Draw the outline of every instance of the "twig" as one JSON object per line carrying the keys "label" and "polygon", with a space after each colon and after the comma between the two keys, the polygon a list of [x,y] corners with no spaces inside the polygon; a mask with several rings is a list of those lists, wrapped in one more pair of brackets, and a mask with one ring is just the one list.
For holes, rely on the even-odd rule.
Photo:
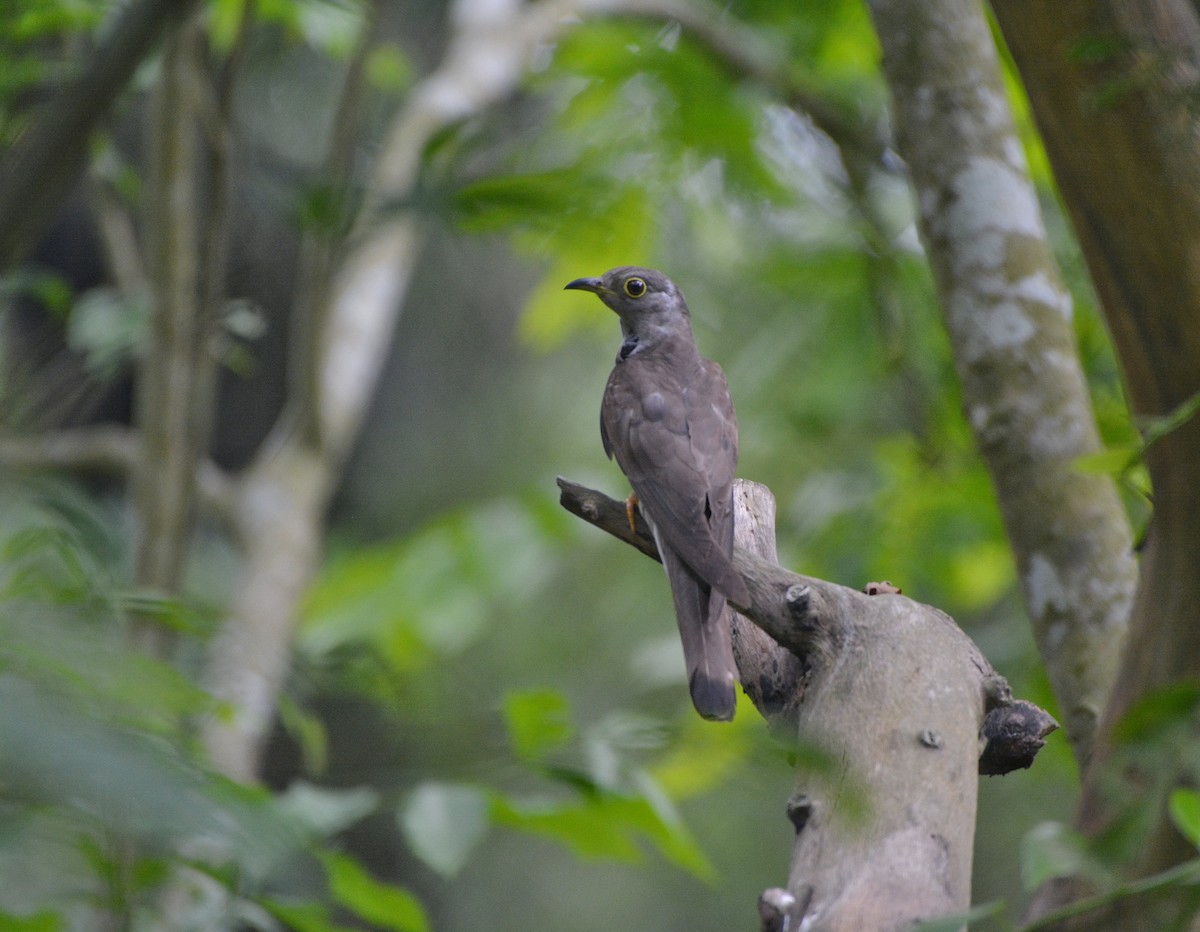
{"label": "twig", "polygon": [[[846,601],[866,597],[856,591],[821,580],[792,573],[742,548],[735,548],[734,564],[747,583],[753,601],[741,613],[781,645],[798,655],[828,654],[841,638],[837,620],[848,615]],[[560,476],[556,481],[561,491],[560,502],[568,511],[657,560],[657,548],[643,520],[639,515],[637,533],[630,530],[624,504]]]}
{"label": "twig", "polygon": [[1191,886],[1200,884],[1200,859],[1193,859],[1151,876],[1120,884],[1095,896],[1081,899],[1042,915],[1032,922],[1021,927],[1021,932],[1035,932],[1060,928],[1063,921],[1100,910],[1121,900],[1152,893],[1171,886]]}
{"label": "twig", "polygon": [[[135,417],[141,440],[141,457],[133,485],[140,530],[135,547],[135,576],[138,583],[170,594],[180,586],[191,527],[195,466],[199,453],[195,419],[206,400],[198,397],[198,365],[204,320],[199,302],[200,275],[199,234],[197,227],[197,158],[195,109],[190,88],[194,76],[191,66],[195,27],[191,21],[181,24],[168,39],[151,115],[152,171],[148,188],[148,251],[153,294],[150,340],[139,366]],[[146,632],[151,641],[158,635]]]}
{"label": "twig", "polygon": [[[35,472],[52,469],[84,475],[92,474],[129,480],[139,460],[139,442],[137,432],[132,428],[110,425],[99,425],[87,427],[62,429],[32,436],[0,436],[0,466],[13,470]],[[195,480],[201,504],[230,526],[234,526],[235,506],[235,484],[229,475],[210,459],[202,459],[197,465]]]}
{"label": "twig", "polygon": [[370,52],[378,43],[381,11],[379,0],[371,4],[355,50],[349,62],[333,121],[330,142],[318,180],[331,197],[325,208],[336,213],[333,218],[323,218],[318,228],[304,229],[300,244],[298,268],[291,315],[292,349],[289,353],[287,397],[289,417],[302,440],[315,446],[320,442],[318,413],[320,348],[317,339],[329,310],[333,276],[342,243],[340,235],[353,218],[354,163],[366,81],[366,65]]}
{"label": "twig", "polygon": [[88,179],[89,202],[108,271],[119,290],[126,296],[144,295],[148,288],[148,278],[143,262],[134,221],[130,211],[109,181],[92,170]]}
{"label": "twig", "polygon": [[20,436],[0,436],[0,464],[11,469],[33,471],[45,469],[59,469],[82,473],[95,473],[128,478],[137,460],[138,444],[136,432],[129,428],[105,425],[85,428],[64,429],[28,437]]}

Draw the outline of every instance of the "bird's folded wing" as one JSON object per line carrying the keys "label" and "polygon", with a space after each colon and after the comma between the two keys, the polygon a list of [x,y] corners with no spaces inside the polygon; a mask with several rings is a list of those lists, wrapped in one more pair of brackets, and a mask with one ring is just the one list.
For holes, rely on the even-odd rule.
{"label": "bird's folded wing", "polygon": [[733,541],[732,485],[737,445],[736,426],[724,377],[716,363],[707,363],[678,391],[655,391],[656,386],[633,366],[619,366],[609,381],[602,410],[602,432],[606,447],[617,460],[661,536],[702,580],[742,607],[749,605],[749,593],[730,559]]}

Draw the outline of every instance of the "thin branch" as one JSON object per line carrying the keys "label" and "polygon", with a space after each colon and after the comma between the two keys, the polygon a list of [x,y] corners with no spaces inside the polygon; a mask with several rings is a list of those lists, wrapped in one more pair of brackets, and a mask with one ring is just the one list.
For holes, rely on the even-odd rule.
{"label": "thin branch", "polygon": [[319,442],[318,405],[319,389],[318,378],[320,351],[317,339],[329,308],[334,273],[343,242],[339,234],[351,218],[354,177],[353,166],[359,142],[357,131],[361,123],[363,98],[366,88],[366,64],[369,54],[378,42],[381,17],[380,2],[373,2],[370,7],[354,53],[349,61],[333,123],[328,151],[317,179],[330,198],[325,207],[335,215],[322,220],[321,228],[304,230],[300,245],[298,269],[291,319],[292,346],[288,360],[288,392],[289,418],[302,441],[315,445]]}
{"label": "thin branch", "polygon": [[1174,887],[1200,885],[1200,859],[1193,859],[1182,863],[1152,876],[1119,884],[1095,896],[1084,898],[1040,916],[1034,921],[1022,926],[1020,932],[1039,932],[1063,929],[1065,921],[1100,911],[1117,903]]}
{"label": "thin branch", "polygon": [[88,177],[88,199],[109,274],[121,292],[126,295],[145,294],[149,286],[133,217],[128,206],[109,182],[93,170]]}
{"label": "thin branch", "polygon": [[0,436],[0,464],[11,469],[30,471],[57,469],[86,474],[92,473],[128,478],[136,463],[138,454],[137,434],[130,427],[100,426],[53,431],[32,436]]}
{"label": "thin branch", "polygon": [[233,94],[245,57],[256,6],[253,0],[246,0],[232,47],[220,69],[210,61],[210,50],[201,30],[196,29],[189,50],[188,61],[195,75],[192,85],[207,158],[208,196],[203,200],[199,231],[200,264],[198,282],[196,338],[191,362],[194,382],[191,416],[192,442],[198,456],[209,450],[215,415],[216,385],[221,356],[222,318],[227,297],[228,261],[232,236],[233,170],[237,138],[233,125]]}
{"label": "thin branch", "polygon": [[[734,565],[746,581],[753,603],[741,613],[777,642],[797,655],[826,654],[833,650],[841,636],[834,620],[848,615],[847,601],[865,597],[861,593],[821,580],[792,573],[742,548],[735,548]],[[654,559],[658,559],[657,549],[648,527],[639,515],[636,533],[630,530],[624,504],[559,476],[560,504],[569,511]]]}
{"label": "thin branch", "polygon": [[190,89],[194,73],[191,63],[195,26],[187,21],[169,37],[151,115],[152,167],[148,191],[147,246],[154,294],[149,343],[140,362],[135,415],[142,442],[142,458],[133,483],[140,527],[134,557],[137,583],[170,593],[180,586],[191,527],[195,466],[198,456],[194,420],[199,404],[197,396],[197,345],[202,339],[202,315],[199,303],[200,262],[197,223],[197,155],[195,110]]}
{"label": "thin branch", "polygon": [[[31,436],[0,435],[0,467],[23,472],[40,472],[46,470],[59,470],[82,475],[95,475],[127,480],[131,477],[139,461],[140,447],[137,433],[133,428],[111,425],[94,426],[56,430]],[[195,480],[201,504],[230,526],[234,526],[235,506],[235,483],[227,473],[211,460],[203,458],[197,465]]]}

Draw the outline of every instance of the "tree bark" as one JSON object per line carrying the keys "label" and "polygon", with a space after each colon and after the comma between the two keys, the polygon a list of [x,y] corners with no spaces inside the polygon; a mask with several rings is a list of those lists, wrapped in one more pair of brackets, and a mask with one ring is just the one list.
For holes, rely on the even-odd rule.
{"label": "tree bark", "polygon": [[[1111,0],[995,0],[993,9],[1022,77],[1063,198],[1077,234],[1117,350],[1131,407],[1145,425],[1186,409],[1200,391],[1200,334],[1195,315],[1200,303],[1200,166],[1195,155],[1200,126],[1194,106],[1200,72],[1200,12],[1185,0],[1134,2]],[[1200,677],[1200,603],[1191,593],[1200,547],[1194,524],[1200,511],[1200,420],[1192,416],[1149,445],[1144,455],[1153,488],[1154,512],[1142,557],[1141,578],[1132,612],[1130,638],[1116,685],[1101,724],[1101,752],[1086,780],[1080,822],[1085,831],[1098,834],[1113,818],[1115,801],[1104,798],[1099,774],[1111,755],[1115,725],[1135,702],[1171,684]],[[1139,798],[1139,805],[1156,807],[1160,817],[1133,872],[1152,873],[1195,853],[1162,816],[1164,800]],[[1132,779],[1153,786],[1150,772],[1156,761],[1130,762]],[[1135,929],[1155,920],[1144,913],[1129,919]]]}
{"label": "tree bark", "polygon": [[931,262],[962,388],[965,413],[993,479],[1034,631],[1080,767],[1089,760],[1097,721],[1112,685],[1137,576],[1129,524],[1111,478],[1079,473],[1074,461],[1101,448],[1071,325],[1071,300],[1054,261],[1005,94],[995,50],[983,9],[973,0],[872,0],[870,8],[884,52],[884,69],[892,95],[898,146],[911,171],[922,234]]}
{"label": "tree bark", "polygon": [[[830,762],[827,768],[800,767],[786,813],[797,833],[786,890],[767,890],[758,905],[764,928],[789,928],[828,932],[909,929],[916,922],[965,913],[968,908],[978,774],[1027,767],[1056,723],[1040,709],[1011,699],[1006,683],[946,614],[897,594],[873,596],[818,579],[791,574],[774,563],[773,499],[764,487],[738,479],[736,496],[739,539],[734,561],[751,591],[752,607],[735,622],[735,652],[742,686],[777,732],[787,732]],[[654,557],[654,540],[642,523],[631,533],[622,503],[560,478],[565,508]]]}

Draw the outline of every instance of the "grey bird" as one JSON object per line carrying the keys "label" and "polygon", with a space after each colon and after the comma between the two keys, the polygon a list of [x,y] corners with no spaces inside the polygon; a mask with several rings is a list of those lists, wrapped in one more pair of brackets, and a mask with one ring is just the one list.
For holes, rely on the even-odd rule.
{"label": "grey bird", "polygon": [[734,522],[733,485],[738,453],[737,425],[726,378],[719,365],[701,356],[694,341],[688,308],[678,287],[661,272],[628,265],[610,270],[599,278],[578,278],[564,287],[594,293],[619,316],[623,340],[604,393],[601,411],[601,436],[605,453],[616,461],[629,480],[641,510],[651,526],[669,580],[695,709],[706,719],[729,720],[734,716],[736,672],[731,646],[729,601],[741,609],[750,606],[750,596],[742,576],[733,565]]}

